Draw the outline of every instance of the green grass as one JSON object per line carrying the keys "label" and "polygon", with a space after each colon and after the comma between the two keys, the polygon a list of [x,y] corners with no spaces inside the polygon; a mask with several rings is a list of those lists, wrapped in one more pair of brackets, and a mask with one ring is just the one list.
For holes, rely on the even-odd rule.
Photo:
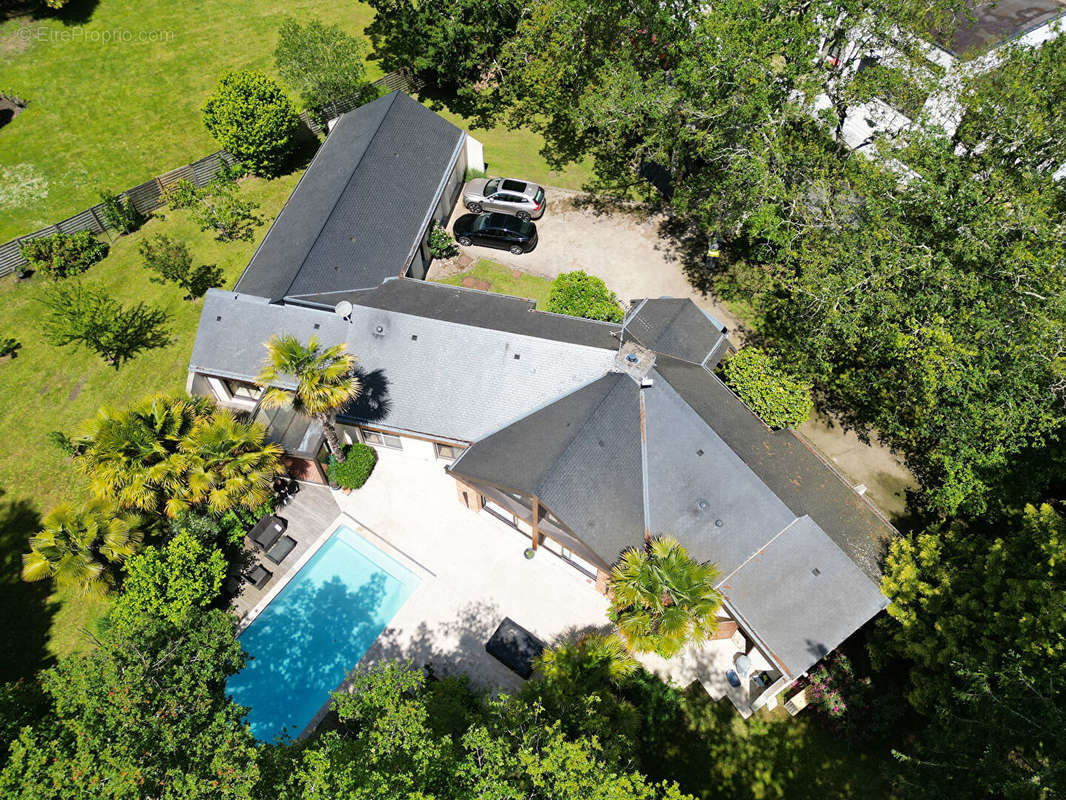
{"label": "green grass", "polygon": [[[44,182],[43,189],[25,194],[17,206],[5,201],[0,221],[0,242],[47,226],[98,202],[97,187],[121,191],[219,149],[200,121],[200,106],[222,73],[232,69],[259,68],[272,75],[278,25],[285,14],[337,23],[349,33],[361,34],[374,12],[363,3],[331,3],[326,0],[267,0],[250,4],[229,0],[202,0],[193,4],[148,0],[102,0],[94,7],[75,1],[75,7],[92,9],[88,21],[47,18],[32,22],[24,18],[0,22],[0,91],[14,92],[30,103],[24,112],[0,130],[0,163]],[[162,31],[170,39],[142,42],[86,41],[86,37],[106,31]],[[33,40],[23,49],[17,37],[19,28],[81,38],[77,40]],[[371,78],[381,74],[376,62],[370,62]]]}
{"label": "green grass", "polygon": [[[338,4],[320,0],[268,0],[251,4],[230,0],[202,0],[192,5],[153,0],[101,0],[93,7],[84,0],[74,6],[92,12],[86,21],[69,12],[65,18],[18,18],[0,22],[0,91],[16,93],[30,105],[0,132],[0,243],[55,223],[98,202],[98,188],[122,191],[219,149],[203,127],[199,107],[220,76],[231,69],[255,68],[275,76],[273,57],[277,28],[284,14],[336,24],[359,36],[374,15],[371,7],[357,2]],[[576,190],[590,175],[581,165],[554,172],[538,154],[542,141],[529,132],[498,129],[473,132],[484,143],[490,170]],[[102,41],[104,31],[162,32],[158,41]],[[381,75],[379,64],[373,60],[367,65],[370,78]],[[444,114],[465,128],[462,118]]]}
{"label": "green grass", "polygon": [[[163,308],[170,314],[174,342],[165,348],[142,353],[116,371],[90,352],[54,347],[44,340],[38,327],[42,312],[39,300],[47,282],[38,276],[20,284],[10,277],[0,280],[0,293],[5,309],[0,336],[15,336],[23,346],[17,358],[0,363],[0,463],[0,628],[9,639],[3,646],[8,655],[2,671],[17,675],[33,669],[49,657],[74,651],[84,640],[83,632],[106,609],[106,601],[87,602],[74,597],[43,597],[42,588],[19,583],[19,559],[40,515],[62,500],[79,501],[87,494],[83,482],[67,459],[46,440],[50,430],[71,431],[105,404],[122,405],[154,392],[184,392],[188,363],[203,300],[187,301],[177,286],[151,283],[137,251],[142,239],[160,232],[187,242],[196,262],[219,265],[225,274],[225,286],[232,286],[253,252],[256,242],[218,242],[198,229],[186,211],[163,211],[136,233],[113,241],[109,255],[83,275],[86,285],[103,288],[124,304],[142,300]],[[260,240],[297,182],[297,173],[270,182],[252,178],[242,182],[242,193],[259,203],[264,223],[255,234]],[[41,618],[51,623],[41,632]]]}
{"label": "green grass", "polygon": [[578,190],[592,177],[591,167],[584,163],[570,165],[562,170],[553,170],[539,154],[544,138],[525,130],[514,131],[499,127],[488,129],[473,129],[462,117],[445,111],[440,114],[458,126],[468,130],[470,134],[484,145],[486,169],[490,175],[520,178],[551,187]]}
{"label": "green grass", "polygon": [[477,284],[472,287],[487,291],[536,300],[536,308],[542,309],[546,308],[551,280],[509,268],[487,259],[479,259],[470,269],[456,275],[441,280],[438,282],[456,286],[464,286],[464,279],[470,278]]}

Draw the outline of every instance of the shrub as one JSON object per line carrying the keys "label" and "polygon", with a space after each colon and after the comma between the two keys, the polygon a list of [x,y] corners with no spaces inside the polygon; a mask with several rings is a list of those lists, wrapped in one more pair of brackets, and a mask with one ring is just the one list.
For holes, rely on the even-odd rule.
{"label": "shrub", "polygon": [[190,208],[199,202],[200,196],[200,189],[191,181],[187,179],[180,179],[170,186],[164,192],[164,198],[171,210],[177,210]]}
{"label": "shrub", "polygon": [[9,356],[13,358],[17,357],[18,350],[22,347],[21,343],[12,337],[0,337],[0,359]]}
{"label": "shrub", "polygon": [[352,98],[361,104],[377,98],[378,90],[367,81],[365,63],[369,50],[362,41],[346,33],[336,24],[327,26],[313,19],[304,27],[291,18],[285,18],[279,29],[279,39],[274,53],[275,63],[278,73],[285,82],[298,91],[305,107],[321,123],[329,116],[322,112],[322,107],[333,101]]}
{"label": "shrub", "polygon": [[215,265],[201,265],[193,267],[192,258],[184,242],[175,241],[162,233],[142,242],[139,248],[146,269],[156,273],[160,277],[149,279],[157,283],[174,283],[186,290],[185,299],[191,300],[201,296],[210,288],[221,286],[223,281],[222,271]]}
{"label": "shrub", "polygon": [[138,229],[144,223],[144,217],[135,209],[129,196],[119,196],[107,190],[101,190],[99,194],[104,207],[103,213],[106,224],[122,233],[128,234]]}
{"label": "shrub", "polygon": [[122,363],[143,350],[165,346],[171,340],[166,325],[169,316],[162,310],[140,303],[126,308],[101,292],[89,289],[76,282],[73,286],[55,286],[41,301],[51,311],[43,323],[45,338],[55,346],[71,345],[88,347],[117,369]]}
{"label": "shrub", "polygon": [[78,454],[78,449],[68,434],[58,430],[47,433],[48,441],[59,451],[67,456],[73,457]]}
{"label": "shrub", "polygon": [[239,71],[226,74],[220,80],[214,92],[205,102],[202,108],[205,126],[215,139],[227,150],[256,174],[271,176],[278,174],[293,150],[300,119],[295,108],[278,84],[263,73],[254,71]]}
{"label": "shrub", "polygon": [[355,443],[346,448],[344,462],[339,462],[331,458],[328,467],[328,475],[331,482],[347,489],[357,489],[363,486],[371,474],[376,463],[376,451],[368,445],[361,443]]}
{"label": "shrub", "polygon": [[33,239],[22,243],[20,253],[30,264],[33,268],[54,279],[62,278],[82,273],[105,257],[109,247],[88,231],[81,231],[73,234],[58,233],[50,236]]}
{"label": "shrub", "polygon": [[760,348],[746,347],[727,360],[722,367],[723,379],[749,408],[769,426],[775,428],[795,427],[806,421],[813,409],[810,386],[799,382],[786,371],[773,356]]}
{"label": "shrub", "polygon": [[238,187],[231,183],[212,184],[206,192],[202,190],[199,202],[193,209],[193,216],[202,231],[214,231],[217,241],[231,241],[238,240],[251,241],[254,237],[254,228],[262,224],[262,220],[255,212],[258,208],[257,204],[240,196]]}
{"label": "shrub", "polygon": [[623,312],[615,294],[609,290],[600,278],[588,275],[583,270],[560,274],[552,281],[546,311],[591,319],[618,322],[623,319]]}
{"label": "shrub", "polygon": [[453,257],[458,254],[458,248],[452,235],[438,223],[434,223],[434,225],[430,232],[428,242],[430,251],[433,258],[441,259],[445,259]]}

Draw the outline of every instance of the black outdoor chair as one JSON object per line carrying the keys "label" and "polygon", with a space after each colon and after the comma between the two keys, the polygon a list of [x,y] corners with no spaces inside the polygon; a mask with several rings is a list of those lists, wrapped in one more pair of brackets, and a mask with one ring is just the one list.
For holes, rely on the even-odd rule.
{"label": "black outdoor chair", "polygon": [[260,520],[247,535],[250,541],[257,547],[265,552],[275,545],[284,533],[287,527],[287,521],[283,518],[273,515],[268,515]]}
{"label": "black outdoor chair", "polygon": [[485,645],[486,651],[510,669],[525,679],[529,678],[533,671],[533,660],[541,654],[545,648],[544,642],[509,618],[505,618]]}
{"label": "black outdoor chair", "polygon": [[245,575],[245,580],[257,589],[262,589],[274,574],[261,565],[257,565]]}
{"label": "black outdoor chair", "polygon": [[291,552],[297,544],[296,540],[289,536],[282,536],[266,553],[266,557],[276,564],[280,564]]}

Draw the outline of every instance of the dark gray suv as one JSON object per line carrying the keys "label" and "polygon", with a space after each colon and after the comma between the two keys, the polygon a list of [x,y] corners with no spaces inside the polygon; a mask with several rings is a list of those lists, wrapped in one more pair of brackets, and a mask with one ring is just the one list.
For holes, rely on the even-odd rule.
{"label": "dark gray suv", "polygon": [[522,220],[539,219],[544,213],[546,206],[544,190],[538,185],[519,180],[500,178],[471,180],[463,189],[463,202],[467,209],[473,213],[490,212],[502,213],[517,217]]}

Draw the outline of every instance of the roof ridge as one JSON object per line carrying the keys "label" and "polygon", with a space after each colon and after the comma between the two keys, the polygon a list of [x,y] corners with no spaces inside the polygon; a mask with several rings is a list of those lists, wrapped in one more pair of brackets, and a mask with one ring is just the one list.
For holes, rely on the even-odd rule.
{"label": "roof ridge", "polygon": [[[570,452],[581,433],[589,426],[590,422],[598,416],[600,410],[619,385],[619,381],[617,381],[607,390],[569,437],[566,445],[550,466],[538,479],[535,489],[538,497],[543,490],[545,475],[553,471],[554,467]],[[625,373],[609,371],[596,380],[601,380],[609,375],[613,375],[621,379],[629,379]],[[575,393],[571,392],[559,398],[554,402],[559,402]],[[626,380],[621,386],[630,381]]]}
{"label": "roof ridge", "polygon": [[[341,190],[341,196],[348,186],[369,152],[395,102],[400,90],[395,90],[379,100],[389,99],[385,109],[372,135],[367,142],[358,159],[348,173],[348,177]],[[324,229],[337,211],[337,206],[335,202],[329,213],[325,215],[319,227],[318,232],[311,241],[311,245],[295,270],[283,297],[289,296],[315,246]],[[325,150],[323,145],[318,152]]]}
{"label": "roof ridge", "polygon": [[[735,568],[717,582],[716,588],[721,586],[736,574],[753,559],[764,551],[775,541],[786,532],[802,518],[811,518],[806,513],[800,517],[796,517],[787,525],[751,554]],[[827,539],[831,539],[828,535],[823,533]]]}

